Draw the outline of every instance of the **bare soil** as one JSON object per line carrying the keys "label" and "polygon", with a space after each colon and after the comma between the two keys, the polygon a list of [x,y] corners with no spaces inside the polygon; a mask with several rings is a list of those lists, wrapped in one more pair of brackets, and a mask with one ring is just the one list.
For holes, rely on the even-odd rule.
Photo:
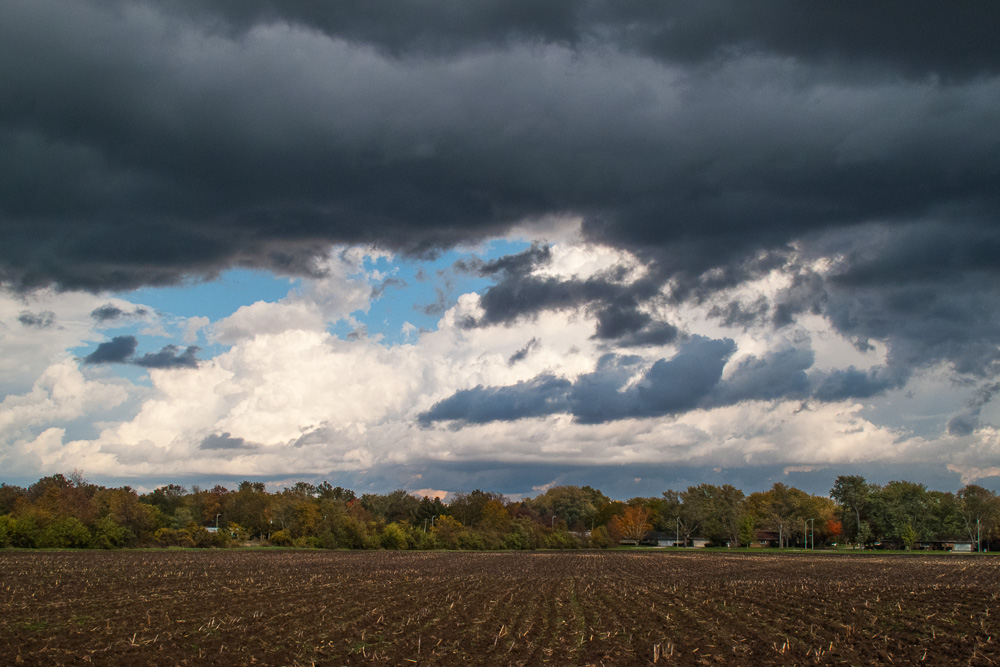
{"label": "bare soil", "polygon": [[1000,607],[1000,559],[989,557],[660,552],[501,553],[260,551],[0,551],[0,665],[352,665],[375,662],[397,665],[649,665],[1000,665]]}

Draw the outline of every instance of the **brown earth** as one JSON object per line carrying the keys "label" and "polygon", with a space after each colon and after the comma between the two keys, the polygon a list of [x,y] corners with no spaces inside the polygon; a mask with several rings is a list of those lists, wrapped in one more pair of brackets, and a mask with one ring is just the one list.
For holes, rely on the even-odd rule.
{"label": "brown earth", "polygon": [[999,665],[1000,558],[969,556],[913,556],[660,552],[507,553],[258,551],[0,552],[0,665],[352,665],[371,662],[398,665],[650,665]]}

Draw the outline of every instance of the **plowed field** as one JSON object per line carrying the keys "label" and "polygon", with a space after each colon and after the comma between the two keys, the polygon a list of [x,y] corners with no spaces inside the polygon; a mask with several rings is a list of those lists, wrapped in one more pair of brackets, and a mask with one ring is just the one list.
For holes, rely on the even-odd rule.
{"label": "plowed field", "polygon": [[1000,665],[1000,560],[993,557],[751,554],[671,552],[497,553],[451,553],[236,551],[0,552],[0,665],[352,665],[373,662],[397,665],[538,665],[841,665]]}

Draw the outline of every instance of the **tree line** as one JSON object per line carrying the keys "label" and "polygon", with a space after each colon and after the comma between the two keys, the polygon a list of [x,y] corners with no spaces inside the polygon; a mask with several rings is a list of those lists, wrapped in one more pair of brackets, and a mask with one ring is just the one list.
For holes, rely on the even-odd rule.
{"label": "tree line", "polygon": [[244,481],[234,490],[218,485],[210,489],[169,484],[142,495],[129,487],[109,488],[88,482],[80,473],[46,476],[25,488],[0,483],[0,547],[43,548],[206,547],[261,545],[351,549],[533,549],[605,548],[640,541],[652,535],[672,537],[687,545],[697,538],[732,548],[760,543],[761,531],[769,531],[769,543],[784,547],[851,543],[870,547],[882,544],[911,548],[927,542],[980,539],[984,549],[1000,539],[1000,497],[983,487],[968,484],[956,493],[927,490],[923,484],[904,481],[875,485],[858,476],[838,476],[829,496],[816,496],[782,483],[748,495],[730,485],[699,484],[682,491],[666,490],[659,496],[614,500],[590,486],[554,486],[534,497],[513,500],[501,494],[479,490],[456,494],[448,502],[399,490],[384,494],[362,494],[324,482],[318,485],[301,482],[270,493],[261,482]]}

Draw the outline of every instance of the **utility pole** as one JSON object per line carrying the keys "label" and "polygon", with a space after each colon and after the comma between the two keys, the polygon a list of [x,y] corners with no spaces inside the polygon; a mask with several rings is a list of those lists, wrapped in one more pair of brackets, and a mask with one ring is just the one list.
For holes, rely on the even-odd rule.
{"label": "utility pole", "polygon": [[673,546],[677,547],[679,542],[679,516],[676,516],[675,519],[676,520],[675,527],[675,545]]}
{"label": "utility pole", "polygon": [[811,550],[814,551],[815,547],[814,521],[814,517],[807,520],[810,522],[811,534]]}

